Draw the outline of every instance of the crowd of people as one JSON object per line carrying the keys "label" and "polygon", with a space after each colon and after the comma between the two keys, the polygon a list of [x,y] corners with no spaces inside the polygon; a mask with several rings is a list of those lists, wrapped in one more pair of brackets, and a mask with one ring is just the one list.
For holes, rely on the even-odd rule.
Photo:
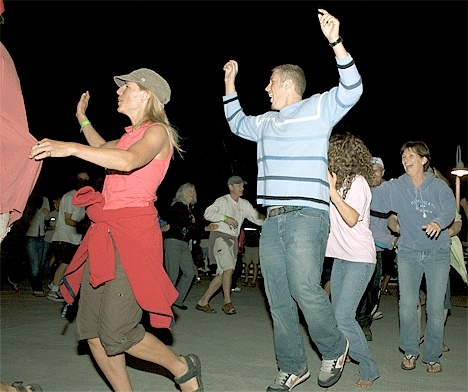
{"label": "crowd of people", "polygon": [[[299,313],[304,317],[308,333],[322,359],[317,381],[323,389],[337,384],[348,360],[359,364],[359,378],[353,386],[369,388],[381,374],[367,341],[372,340],[371,327],[394,264],[398,271],[400,330],[399,346],[404,353],[400,368],[414,370],[424,343],[423,361],[430,373],[442,372],[441,359],[450,292],[449,269],[456,264],[466,283],[466,267],[451,258],[451,246],[461,226],[452,227],[457,211],[454,194],[446,183],[432,173],[430,148],[422,141],[407,141],[399,151],[404,174],[392,181],[385,181],[383,159],[373,156],[363,141],[351,132],[332,132],[333,128],[357,104],[363,92],[363,83],[355,62],[343,45],[338,18],[319,8],[318,23],[334,54],[340,81],[328,91],[304,98],[306,79],[301,66],[286,63],[273,68],[266,90],[273,110],[253,116],[244,113],[235,87],[239,64],[231,59],[223,66],[225,90],[223,102],[226,121],[233,134],[258,144],[256,203],[267,211],[264,215],[242,196],[247,182],[235,174],[227,179],[228,194],[217,197],[201,214],[196,210],[197,194],[194,183],[181,183],[164,218],[158,215],[157,194],[175,153],[184,154],[176,128],[170,123],[164,107],[171,100],[171,89],[165,78],[147,67],[114,78],[117,88],[118,112],[126,116],[130,124],[120,138],[108,141],[97,132],[87,114],[91,96],[88,90],[80,96],[76,109],[76,118],[87,144],[47,139],[31,140],[29,161],[37,166],[45,159],[72,156],[106,169],[103,186],[91,185],[88,173],[78,173],[76,186],[60,197],[52,198],[54,209],[38,185],[26,199],[12,209],[27,222],[24,233],[29,264],[28,276],[34,297],[45,297],[43,278],[52,275],[47,299],[79,305],[76,320],[77,339],[87,341],[93,357],[113,391],[132,391],[132,384],[126,369],[125,353],[167,368],[182,392],[203,391],[201,360],[197,354],[179,355],[143,326],[142,317],[147,312],[152,327],[172,329],[175,322],[174,308],[186,311],[185,300],[193,284],[200,280],[192,248],[208,233],[208,262],[216,268],[204,294],[198,299],[195,309],[208,314],[217,313],[209,301],[221,291],[225,315],[236,315],[232,297],[243,266],[242,286],[256,288],[260,263],[265,293],[271,315],[278,375],[266,392],[289,391],[310,377]],[[426,321],[423,343],[417,309],[421,309],[420,292],[423,275]],[[16,221],[3,211],[2,240]],[[41,391],[41,387],[31,383],[27,388],[17,384],[13,390]],[[247,235],[244,221],[249,221],[257,232]],[[16,291],[20,289],[12,274],[8,281]],[[324,260],[331,262],[325,279]],[[4,382],[1,391],[12,390]]]}

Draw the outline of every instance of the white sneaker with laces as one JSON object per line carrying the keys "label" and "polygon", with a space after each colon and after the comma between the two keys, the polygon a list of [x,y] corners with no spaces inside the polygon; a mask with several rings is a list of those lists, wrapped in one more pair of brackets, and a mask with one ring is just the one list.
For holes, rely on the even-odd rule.
{"label": "white sneaker with laces", "polygon": [[288,373],[280,371],[274,383],[267,388],[267,392],[284,391],[290,391],[296,386],[305,381],[310,377],[310,373],[307,367],[299,374],[297,376],[296,374]]}
{"label": "white sneaker with laces", "polygon": [[59,291],[60,286],[57,286],[52,283],[54,282],[50,282],[48,285],[49,290],[57,292],[58,291]]}
{"label": "white sneaker with laces", "polygon": [[372,317],[373,320],[378,320],[383,318],[383,313],[380,311],[378,311],[374,313]]}
{"label": "white sneaker with laces", "polygon": [[48,293],[47,298],[47,299],[58,302],[64,302],[64,299],[60,292],[61,291],[54,291],[52,290]]}
{"label": "white sneaker with laces", "polygon": [[319,375],[318,380],[318,385],[325,388],[330,387],[336,383],[340,379],[344,366],[346,362],[346,357],[348,352],[349,346],[349,342],[346,338],[346,347],[344,352],[341,356],[336,359],[326,360],[322,360],[322,364]]}

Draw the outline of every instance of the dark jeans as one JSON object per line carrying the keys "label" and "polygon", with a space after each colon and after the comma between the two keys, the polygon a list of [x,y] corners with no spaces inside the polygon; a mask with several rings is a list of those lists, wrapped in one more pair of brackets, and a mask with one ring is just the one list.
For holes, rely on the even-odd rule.
{"label": "dark jeans", "polygon": [[28,255],[29,263],[29,280],[33,291],[43,291],[43,279],[45,271],[45,262],[43,257],[44,249],[44,236],[26,236],[26,250]]}
{"label": "dark jeans", "polygon": [[361,327],[369,327],[372,322],[372,312],[374,308],[378,306],[380,298],[380,284],[382,273],[382,252],[378,251],[377,254],[377,260],[375,269],[373,274],[363,295],[359,305],[356,312],[356,319]]}

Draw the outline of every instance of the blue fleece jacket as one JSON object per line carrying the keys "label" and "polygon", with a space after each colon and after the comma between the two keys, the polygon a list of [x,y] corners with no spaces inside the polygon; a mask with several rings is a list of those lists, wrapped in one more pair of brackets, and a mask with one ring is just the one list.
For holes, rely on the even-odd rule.
{"label": "blue fleece jacket", "polygon": [[[447,229],[455,217],[455,198],[453,192],[443,180],[434,177],[433,173],[425,172],[426,177],[420,187],[416,188],[410,177],[406,173],[394,180],[388,181],[373,189],[373,195],[371,205],[372,210],[383,213],[393,211],[397,213],[400,227],[400,238],[398,242],[399,249],[406,250],[422,251],[443,248],[450,248],[451,241]],[[437,238],[429,238],[422,227],[431,222],[437,222],[443,229]]]}

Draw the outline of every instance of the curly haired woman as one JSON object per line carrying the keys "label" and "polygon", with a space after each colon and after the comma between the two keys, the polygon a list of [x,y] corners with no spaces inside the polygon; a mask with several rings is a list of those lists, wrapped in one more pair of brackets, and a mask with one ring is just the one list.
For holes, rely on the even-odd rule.
{"label": "curly haired woman", "polygon": [[365,144],[350,132],[340,134],[333,134],[330,139],[328,157],[328,178],[330,186],[330,231],[325,256],[333,258],[333,265],[331,275],[331,294],[332,306],[339,328],[349,341],[349,356],[355,361],[359,363],[359,379],[353,386],[360,387],[370,387],[379,376],[379,371],[376,363],[373,359],[364,334],[355,317],[358,305],[375,269],[376,261],[376,253],[373,236],[369,228],[370,214],[371,192],[369,184],[373,175],[371,160],[372,156]]}

